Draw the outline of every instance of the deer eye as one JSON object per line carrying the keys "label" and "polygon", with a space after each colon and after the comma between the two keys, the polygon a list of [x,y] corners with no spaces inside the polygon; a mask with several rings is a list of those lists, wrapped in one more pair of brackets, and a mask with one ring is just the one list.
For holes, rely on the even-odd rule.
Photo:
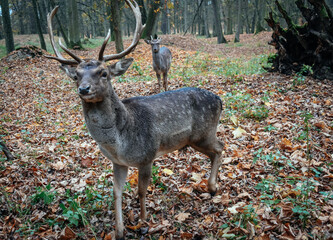
{"label": "deer eye", "polygon": [[107,72],[104,71],[102,74],[102,77],[105,77],[103,78],[107,77]]}
{"label": "deer eye", "polygon": [[76,76],[75,74],[73,78],[76,82],[78,79],[77,74]]}

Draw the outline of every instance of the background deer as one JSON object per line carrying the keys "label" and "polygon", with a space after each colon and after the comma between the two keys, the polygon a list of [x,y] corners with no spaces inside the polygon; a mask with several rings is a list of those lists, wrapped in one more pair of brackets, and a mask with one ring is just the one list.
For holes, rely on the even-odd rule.
{"label": "background deer", "polygon": [[215,193],[217,176],[223,144],[216,137],[216,131],[222,109],[222,103],[220,98],[207,90],[192,88],[170,91],[147,97],[136,97],[120,100],[114,90],[110,81],[112,77],[122,75],[132,63],[133,59],[124,59],[111,65],[106,65],[107,61],[122,58],[131,52],[137,45],[144,27],[141,22],[141,16],[139,7],[136,2],[126,1],[133,11],[136,19],[136,27],[133,40],[130,46],[121,53],[104,56],[104,51],[110,36],[110,30],[104,41],[97,60],[83,60],[63,46],[59,39],[59,44],[63,50],[69,54],[73,59],[65,59],[55,47],[51,21],[58,8],[54,9],[48,16],[48,24],[50,40],[56,56],[46,56],[61,63],[61,68],[71,78],[75,81],[82,104],[84,116],[88,130],[98,145],[102,153],[113,162],[116,230],[116,239],[124,239],[124,226],[122,212],[122,194],[127,177],[128,167],[137,167],[139,171],[138,191],[141,211],[140,218],[145,221],[147,215],[145,203],[147,188],[150,182],[153,159],[161,155],[189,145],[210,157],[212,164],[211,174],[208,183],[208,188],[211,193]]}
{"label": "background deer", "polygon": [[154,40],[151,36],[151,40],[145,40],[146,43],[151,45],[152,49],[153,67],[153,68],[156,73],[157,79],[158,79],[159,91],[161,91],[161,74],[163,74],[163,85],[166,92],[168,88],[168,79],[167,81],[168,73],[169,69],[170,69],[172,57],[171,51],[166,47],[160,47],[161,38],[155,39]]}

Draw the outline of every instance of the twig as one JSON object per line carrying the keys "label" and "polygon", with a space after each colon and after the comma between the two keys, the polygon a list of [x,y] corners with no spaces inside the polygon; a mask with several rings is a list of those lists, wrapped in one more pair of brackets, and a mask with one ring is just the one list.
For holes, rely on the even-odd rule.
{"label": "twig", "polygon": [[8,161],[9,160],[10,161],[14,159],[14,157],[11,153],[10,151],[5,144],[1,141],[0,142],[0,147],[6,156]]}

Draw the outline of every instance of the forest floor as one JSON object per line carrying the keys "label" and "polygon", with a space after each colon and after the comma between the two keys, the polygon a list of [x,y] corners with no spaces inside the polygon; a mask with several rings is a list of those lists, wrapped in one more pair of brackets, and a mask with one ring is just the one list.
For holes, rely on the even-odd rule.
{"label": "forest floor", "polygon": [[[228,35],[229,44],[216,45],[216,38],[209,39],[178,35],[162,36],[163,43],[172,50],[173,58],[169,82],[170,90],[190,86],[208,89],[221,97],[224,103],[224,109],[218,129],[217,135],[225,144],[221,168],[218,174],[218,191],[214,197],[207,193],[207,178],[210,173],[210,160],[189,147],[160,157],[154,163],[151,184],[148,189],[147,200],[148,220],[143,226],[138,225],[139,207],[137,192],[137,169],[130,169],[124,195],[123,208],[127,239],[134,239],[303,239],[333,239],[333,172],[332,168],[333,148],[333,115],[332,106],[333,81],[317,80],[297,74],[290,76],[265,72],[261,67],[274,50],[267,43],[270,39],[270,32],[257,35],[241,35],[241,43],[232,43],[233,37]],[[0,239],[111,239],[114,233],[113,171],[111,162],[102,155],[86,129],[78,96],[74,84],[59,68],[59,63],[40,56],[25,58],[17,51],[3,58],[0,63],[0,136],[15,156],[14,161],[7,161],[4,155],[0,155]],[[120,98],[157,94],[157,81],[152,68],[150,47],[142,41],[130,55],[135,60],[131,68],[122,76],[112,80],[113,85]],[[97,57],[97,49],[75,52],[82,57]],[[115,50],[112,42],[106,49],[107,54]],[[127,39],[125,45],[131,42]]]}

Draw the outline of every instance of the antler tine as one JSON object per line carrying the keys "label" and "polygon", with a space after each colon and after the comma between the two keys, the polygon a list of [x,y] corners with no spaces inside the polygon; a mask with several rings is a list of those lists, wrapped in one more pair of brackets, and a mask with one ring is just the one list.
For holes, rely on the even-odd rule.
{"label": "antler tine", "polygon": [[62,49],[75,60],[77,61],[75,62],[81,63],[83,60],[79,57],[73,53],[63,45],[60,38],[59,39],[59,44]]}
{"label": "antler tine", "polygon": [[110,40],[111,32],[109,28],[108,33],[104,40],[103,45],[102,45],[100,50],[98,59],[99,61],[103,61],[104,60],[103,57],[104,51],[108,42],[109,38]]}
{"label": "antler tine", "polygon": [[103,58],[105,62],[116,59],[119,59],[129,54],[137,45],[140,39],[141,35],[142,32],[145,26],[146,25],[142,25],[142,22],[140,9],[137,3],[133,0],[134,4],[134,6],[130,0],[125,0],[132,10],[135,16],[136,20],[136,26],[132,42],[130,46],[128,48],[121,52],[117,54],[107,55],[103,57]]}
{"label": "antler tine", "polygon": [[151,34],[150,36],[151,40],[154,40]]}
{"label": "antler tine", "polygon": [[[47,17],[48,29],[49,36],[51,44],[52,47],[56,56],[57,57],[46,55],[45,57],[56,60],[59,62],[63,64],[70,65],[76,65],[83,61],[78,57],[74,58],[72,52],[70,55],[75,59],[68,59],[64,58],[60,52],[58,50],[55,45],[54,37],[53,35],[52,20],[55,14],[57,13],[59,6],[57,6],[50,12],[52,13],[48,13]],[[80,61],[77,60],[80,59]]]}

